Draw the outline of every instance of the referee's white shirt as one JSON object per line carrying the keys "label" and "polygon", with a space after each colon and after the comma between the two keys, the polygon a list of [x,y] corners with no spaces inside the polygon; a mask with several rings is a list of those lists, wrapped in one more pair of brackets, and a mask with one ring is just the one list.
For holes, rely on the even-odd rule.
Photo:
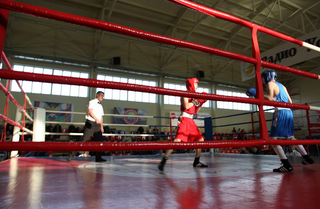
{"label": "referee's white shirt", "polygon": [[86,119],[94,122],[95,121],[89,114],[89,109],[92,109],[93,114],[100,120],[101,118],[104,114],[103,108],[98,99],[96,98],[94,99],[89,101],[87,113],[85,117]]}

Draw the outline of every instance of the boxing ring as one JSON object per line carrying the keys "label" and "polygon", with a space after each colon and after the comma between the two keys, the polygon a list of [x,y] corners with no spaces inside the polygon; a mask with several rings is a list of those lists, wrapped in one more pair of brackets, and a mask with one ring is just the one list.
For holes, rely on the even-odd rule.
{"label": "boxing ring", "polygon": [[[166,174],[160,174],[156,168],[160,159],[156,156],[138,157],[134,156],[118,157],[110,160],[105,164],[98,164],[77,159],[68,165],[65,159],[35,158],[16,158],[0,163],[1,183],[3,194],[0,194],[0,206],[11,208],[48,208],[52,207],[103,208],[211,208],[252,208],[269,206],[273,208],[289,208],[296,207],[317,208],[318,199],[316,194],[320,192],[320,160],[315,157],[315,164],[307,167],[302,165],[297,158],[289,158],[296,170],[292,173],[286,174],[271,173],[278,156],[260,156],[205,153],[201,155],[202,160],[208,162],[209,168],[205,170],[194,169],[189,165],[193,158],[193,154],[171,156],[167,166]],[[315,106],[266,101],[263,96],[262,82],[260,76],[256,76],[257,98],[246,98],[197,93],[132,84],[59,76],[19,72],[12,71],[9,63],[5,63],[8,69],[0,69],[0,78],[87,86],[95,88],[106,88],[154,93],[162,95],[171,95],[219,101],[228,101],[253,104],[259,106],[259,139],[242,141],[210,141],[186,143],[160,142],[111,143],[97,142],[41,142],[37,140],[30,142],[1,142],[0,151],[29,151],[108,151],[150,150],[185,149],[210,149],[215,148],[272,145],[293,145],[297,144],[308,145],[318,145],[320,141],[311,139],[292,141],[273,140],[268,137],[268,133],[263,105],[296,109],[320,111],[319,107]],[[51,10],[26,4],[5,0],[0,2],[1,15],[7,20],[9,10],[44,18],[71,23],[156,42],[199,51],[253,64],[257,75],[261,75],[260,68],[264,67],[318,80],[320,79],[319,75],[263,61],[261,59],[257,37],[257,32],[262,32],[303,47],[320,52],[318,47],[235,17],[186,0],[166,0],[190,8],[202,13],[250,28],[252,32],[253,58],[234,53],[185,41],[149,33],[118,25]],[[35,136],[39,131],[43,132],[43,127],[36,128],[32,131],[28,130],[20,124],[0,114],[0,118]],[[14,100],[6,88],[1,87],[9,99]],[[213,138],[212,127],[206,134]],[[2,47],[5,33],[0,33]],[[22,110],[26,110],[26,101]],[[1,30],[6,30],[3,23]],[[1,57],[6,59],[3,52]],[[5,180],[10,177],[9,183]]]}
{"label": "boxing ring", "polygon": [[[312,79],[319,79],[319,75],[310,73],[295,69],[267,62],[261,60],[257,36],[258,31],[266,33],[290,42],[319,52],[319,48],[304,42],[260,26],[218,11],[187,1],[171,1],[169,2],[177,3],[209,15],[239,24],[243,26],[248,27],[252,30],[253,46],[253,53],[254,57],[249,57],[234,53],[184,41],[163,36],[149,33],[118,25],[60,12],[20,3],[8,1],[1,1],[0,6],[5,9],[9,9],[13,11],[25,13],[40,17],[77,24],[106,31],[113,32],[157,42],[176,46],[184,48],[188,48],[219,56],[238,60],[253,64],[255,64],[256,74],[260,75],[260,67],[265,67],[295,74]],[[280,103],[264,100],[263,95],[262,83],[260,76],[256,77],[257,99],[220,96],[211,94],[206,95],[198,93],[185,92],[176,90],[172,90],[156,87],[156,88],[139,85],[134,85],[114,82],[102,81],[98,81],[94,79],[81,79],[59,76],[40,75],[30,73],[16,72],[8,70],[1,70],[0,77],[7,79],[25,80],[64,84],[84,85],[90,87],[110,88],[115,89],[136,91],[154,93],[165,95],[183,96],[208,100],[227,101],[255,104],[259,106],[260,136],[261,140],[246,141],[254,146],[264,144],[276,144],[283,143],[287,145],[295,143],[293,142],[280,142],[269,139],[266,124],[260,121],[265,121],[265,118],[262,106],[264,105],[291,108],[302,109],[306,110],[313,109],[318,110],[318,107],[303,105]],[[37,142],[38,144],[32,144],[36,150],[50,148],[51,150],[76,151],[77,146],[85,147],[88,151],[101,150],[108,150],[112,149],[121,150],[139,149],[143,146],[149,146],[153,149],[157,147],[160,149],[181,149],[188,145],[168,143],[141,145],[128,143],[120,147],[115,147],[109,144],[102,144],[84,143],[75,145],[71,144],[67,145],[63,144],[55,143],[54,144]],[[189,144],[195,148],[212,148],[224,146],[231,146],[227,143],[220,143],[198,142]],[[30,150],[30,145],[26,145],[19,142],[7,142],[1,148],[11,150],[15,148],[19,150],[24,149]],[[301,144],[319,144],[312,140],[301,140],[294,142]],[[235,142],[234,146],[240,146],[239,142]]]}

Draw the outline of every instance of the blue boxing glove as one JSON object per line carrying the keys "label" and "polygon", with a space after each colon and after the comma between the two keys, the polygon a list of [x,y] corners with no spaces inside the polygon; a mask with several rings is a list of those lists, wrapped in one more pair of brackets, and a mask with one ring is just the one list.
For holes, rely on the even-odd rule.
{"label": "blue boxing glove", "polygon": [[256,94],[256,89],[255,88],[251,88],[247,90],[246,93],[247,96],[254,96],[255,98]]}

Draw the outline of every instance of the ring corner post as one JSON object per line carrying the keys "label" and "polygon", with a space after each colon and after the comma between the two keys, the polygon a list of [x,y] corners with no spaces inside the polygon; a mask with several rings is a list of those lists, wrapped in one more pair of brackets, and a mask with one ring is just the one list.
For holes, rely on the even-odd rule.
{"label": "ring corner post", "polygon": [[46,113],[45,109],[41,108],[35,108],[34,111],[34,115],[33,132],[33,142],[44,142],[45,140],[45,123]]}
{"label": "ring corner post", "polygon": [[[213,131],[212,126],[213,128],[212,121],[212,117],[209,116],[204,118],[205,132],[205,137],[206,141],[213,141]],[[210,148],[210,153],[213,153],[213,148]]]}
{"label": "ring corner post", "polygon": [[212,122],[212,117],[209,116],[204,118],[205,126],[205,137],[206,141],[213,141],[213,137]]}
{"label": "ring corner post", "polygon": [[259,109],[259,123],[260,135],[260,139],[263,139],[265,142],[269,140],[264,112],[263,109],[264,101],[263,86],[262,81],[260,76],[261,72],[260,70],[261,68],[261,57],[258,40],[257,36],[258,26],[254,26],[252,29],[252,50],[253,56],[256,60],[255,69],[256,74],[255,78],[256,84],[257,94],[257,98],[260,99],[260,104],[258,105]]}
{"label": "ring corner post", "polygon": [[[20,140],[20,130],[22,129],[18,128],[20,127],[14,126],[12,141],[15,142],[19,142]],[[17,108],[16,110],[15,121],[17,124],[22,119],[22,115],[21,111]],[[11,158],[18,155],[18,150],[12,150],[10,155],[9,157]]]}
{"label": "ring corner post", "polygon": [[[212,117],[209,116],[204,118],[205,132],[205,140],[208,141],[213,141],[213,132]],[[213,153],[213,148],[210,148],[210,153]]]}
{"label": "ring corner post", "polygon": [[[4,9],[0,8],[0,49],[1,53],[3,51],[3,47],[5,39],[6,33],[8,22],[9,14],[9,10]],[[2,56],[2,54],[0,54],[0,59]]]}

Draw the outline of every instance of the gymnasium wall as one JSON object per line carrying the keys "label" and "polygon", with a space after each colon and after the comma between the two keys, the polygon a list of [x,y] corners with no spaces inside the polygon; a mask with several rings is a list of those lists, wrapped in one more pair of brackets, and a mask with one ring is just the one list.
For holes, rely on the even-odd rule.
{"label": "gymnasium wall", "polygon": [[[159,76],[153,76],[151,77],[142,75],[128,74],[117,72],[113,72],[96,69],[91,69],[80,67],[39,62],[27,60],[15,59],[10,59],[11,64],[20,64],[45,67],[58,69],[82,71],[91,73],[91,78],[96,78],[97,73],[110,75],[151,80],[156,81],[161,88],[164,83],[174,83],[184,85],[186,81],[182,80],[176,80]],[[180,111],[180,106],[176,105],[167,105],[163,104],[163,96],[158,94],[158,103],[153,104],[147,103],[109,100],[103,100],[102,104],[104,108],[105,114],[113,114],[114,107],[145,109],[147,110],[147,115],[156,116],[169,116],[170,111]],[[89,100],[95,98],[96,89],[92,88],[89,88],[89,98],[83,98],[34,94],[29,93],[28,95],[31,101],[39,101],[65,103],[70,103],[74,105],[74,112],[86,112],[86,106]],[[295,83],[289,86],[292,88],[300,87],[301,102],[320,100],[319,95],[316,91],[311,91],[313,87],[318,85],[318,81],[305,78],[301,78]],[[247,113],[247,111],[242,111],[222,109],[216,109],[216,101],[210,101],[210,108],[202,108],[200,112],[205,112],[212,116],[213,118],[242,113]],[[219,126],[229,124],[235,124],[239,123],[250,122],[252,117],[248,113],[247,115],[231,117],[221,119],[213,120],[213,126]],[[233,127],[244,129],[247,131],[251,131],[251,124],[242,124],[244,125],[239,125],[220,127],[214,129],[214,132],[221,132],[226,133],[231,132]],[[219,86],[205,83],[200,83],[200,87],[209,88],[213,93],[217,89],[227,90],[230,91],[245,92],[245,90]],[[147,119],[147,125],[169,125],[169,119]],[[9,112],[9,118],[14,119],[15,117],[16,108],[11,101],[10,103]],[[21,93],[12,92],[12,94],[17,101],[21,104],[23,104],[23,97]],[[136,131],[138,127],[116,127],[117,130],[125,130],[125,132]],[[2,92],[0,107],[1,114],[3,114],[5,103],[5,94]],[[84,122],[84,115],[73,115],[73,122]],[[113,118],[111,117],[104,117],[104,123],[113,123]],[[266,120],[272,119],[272,113],[266,113]],[[161,131],[165,132],[169,131],[169,128],[160,128]],[[254,120],[258,120],[258,113],[254,113]],[[4,86],[6,86],[6,80],[2,79],[1,81]],[[255,130],[258,130],[259,124],[255,123]],[[68,128],[68,125],[62,125],[63,128]],[[268,130],[270,126],[270,122],[267,122]],[[258,110],[254,105],[253,110],[254,111]],[[313,73],[320,74],[319,70]]]}

